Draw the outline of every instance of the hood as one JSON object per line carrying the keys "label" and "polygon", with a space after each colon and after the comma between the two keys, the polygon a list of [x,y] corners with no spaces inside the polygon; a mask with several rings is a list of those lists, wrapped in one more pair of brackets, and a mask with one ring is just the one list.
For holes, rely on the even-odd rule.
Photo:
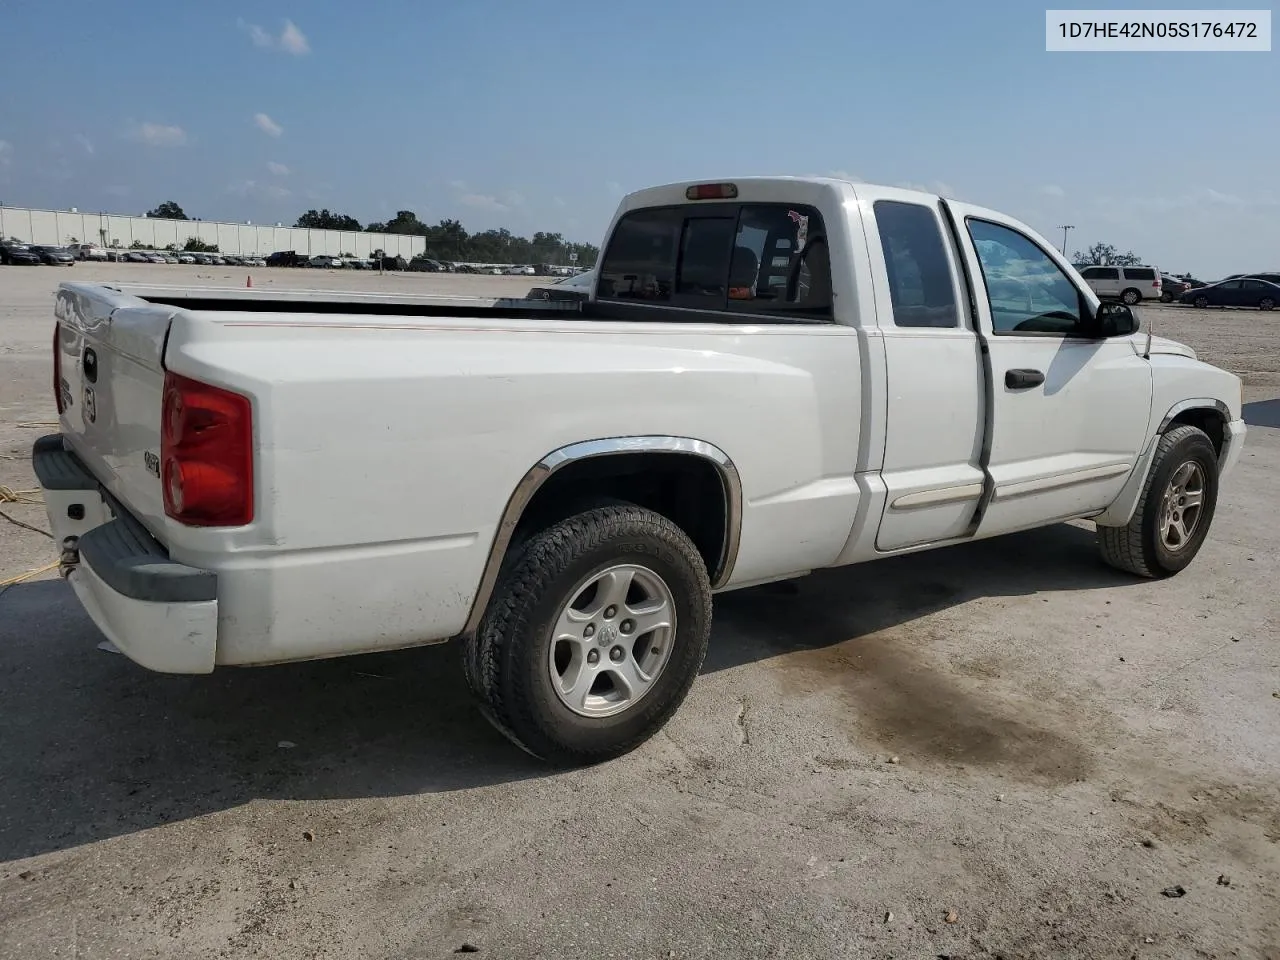
{"label": "hood", "polygon": [[1150,339],[1149,353],[1153,355],[1157,354],[1179,356],[1191,359],[1198,359],[1194,350],[1186,345],[1168,338],[1153,335]]}

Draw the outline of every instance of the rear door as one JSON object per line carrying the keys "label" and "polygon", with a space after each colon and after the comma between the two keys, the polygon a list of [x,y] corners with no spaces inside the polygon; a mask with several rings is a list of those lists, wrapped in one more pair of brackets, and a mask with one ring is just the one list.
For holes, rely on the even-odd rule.
{"label": "rear door", "polygon": [[1103,510],[1118,496],[1144,446],[1151,410],[1153,377],[1137,346],[1138,335],[1105,339],[1094,335],[1093,315],[1096,303],[1055,249],[1027,227],[995,212],[961,204],[948,204],[955,214],[974,288],[981,331],[988,345],[992,382],[988,469],[992,484],[978,530],[980,536],[998,534]]}
{"label": "rear door", "polygon": [[984,378],[979,340],[961,306],[963,288],[938,199],[926,201],[918,193],[860,186],[858,192],[868,239],[878,326],[883,339],[887,368],[886,433],[882,477],[888,491],[875,545],[879,551],[891,551],[923,543],[957,538],[972,533],[972,522],[983,491],[984,476],[980,462],[984,421]]}

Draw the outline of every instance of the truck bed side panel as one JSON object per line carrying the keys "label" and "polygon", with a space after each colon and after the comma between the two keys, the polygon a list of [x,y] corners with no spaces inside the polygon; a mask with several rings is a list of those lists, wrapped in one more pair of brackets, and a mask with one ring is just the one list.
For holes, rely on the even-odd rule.
{"label": "truck bed side panel", "polygon": [[730,585],[830,564],[839,553],[856,512],[860,374],[856,330],[833,326],[767,327],[547,321],[385,322],[387,318],[294,315],[273,320],[258,314],[193,315],[178,311],[165,360],[173,371],[223,384],[253,396],[259,451],[256,523],[232,530],[172,528],[169,546],[176,559],[218,572],[222,611],[218,659],[224,663],[290,659],[303,647],[333,655],[448,638],[465,624],[503,508],[524,473],[553,450],[585,440],[646,435],[690,437],[715,444],[733,459],[742,477],[744,509],[738,559]]}

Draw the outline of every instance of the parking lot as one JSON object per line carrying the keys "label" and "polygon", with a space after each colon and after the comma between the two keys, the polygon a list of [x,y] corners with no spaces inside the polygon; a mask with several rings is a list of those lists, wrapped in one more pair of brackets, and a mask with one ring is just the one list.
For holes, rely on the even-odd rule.
{"label": "parking lot", "polygon": [[[155,675],[98,646],[102,638],[55,572],[35,575],[0,594],[0,957],[444,958],[463,950],[500,958],[1139,957],[1280,959],[1280,521],[1280,314],[1143,306],[1144,323],[1244,377],[1250,433],[1237,471],[1224,486],[1211,537],[1193,566],[1167,582],[1136,581],[1100,564],[1088,522],[821,573],[793,583],[721,595],[705,671],[667,730],[631,755],[594,769],[549,773],[494,732],[469,702],[451,646],[189,677]],[[244,286],[245,269],[80,263],[75,268],[0,268],[0,481],[12,494],[0,508],[23,525],[46,527],[43,506],[14,495],[33,488],[30,442],[55,428],[49,358],[53,289],[60,280],[109,278]],[[522,295],[534,278],[252,269],[253,286]],[[38,532],[0,520],[0,581],[51,563],[52,543]]]}

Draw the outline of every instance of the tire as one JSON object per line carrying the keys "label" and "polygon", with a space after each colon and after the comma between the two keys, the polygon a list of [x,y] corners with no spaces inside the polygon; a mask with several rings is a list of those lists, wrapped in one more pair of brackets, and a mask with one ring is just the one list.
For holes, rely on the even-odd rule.
{"label": "tire", "polygon": [[1207,297],[1199,296],[1194,299],[1194,306],[1198,309],[1206,309],[1209,305],[1209,301]]}
{"label": "tire", "polygon": [[1264,297],[1259,304],[1259,308],[1264,311],[1269,311],[1274,309],[1275,305],[1275,300],[1269,297]]}
{"label": "tire", "polygon": [[1122,292],[1121,299],[1124,303],[1130,306],[1134,305],[1142,300],[1142,294],[1137,289],[1129,288]]}
{"label": "tire", "polygon": [[[1172,576],[1190,564],[1203,544],[1214,516],[1218,491],[1218,460],[1213,444],[1204,432],[1192,426],[1178,425],[1160,437],[1151,468],[1133,516],[1125,527],[1097,527],[1099,546],[1103,559],[1115,568],[1147,578],[1162,578]],[[1169,504],[1167,498],[1176,492],[1181,481],[1184,493],[1190,493],[1198,486],[1200,493],[1200,508],[1189,522],[1187,505]],[[1185,535],[1179,544],[1170,544],[1166,536],[1165,524],[1171,509],[1175,509]]]}
{"label": "tire", "polygon": [[[535,757],[558,766],[587,765],[618,757],[636,748],[662,728],[682,703],[702,667],[711,626],[711,590],[705,563],[687,535],[663,515],[629,504],[593,507],[554,524],[527,539],[506,562],[479,628],[465,643],[463,653],[466,678],[484,716],[511,741]],[[557,625],[577,601],[576,642],[555,639]],[[658,627],[636,632],[647,612],[658,610],[660,601],[671,615],[648,613]],[[611,583],[622,592],[610,598],[600,592]],[[646,648],[638,660],[631,645],[642,640]],[[634,689],[614,679],[630,675]],[[623,581],[634,582],[633,592],[626,595]]]}
{"label": "tire", "polygon": [[1161,302],[1167,304],[1173,302],[1174,298],[1173,294],[1166,291],[1162,293],[1160,298]]}

